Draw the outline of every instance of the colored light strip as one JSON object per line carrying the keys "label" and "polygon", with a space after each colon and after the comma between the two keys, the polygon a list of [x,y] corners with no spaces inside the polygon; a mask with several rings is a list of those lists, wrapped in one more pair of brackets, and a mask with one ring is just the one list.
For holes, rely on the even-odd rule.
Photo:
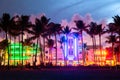
{"label": "colored light strip", "polygon": [[[39,46],[38,45],[32,46],[34,47],[27,46],[23,46],[23,52],[22,49],[22,44],[20,43],[13,43],[9,45],[9,52],[10,50],[9,55],[10,53],[9,59],[12,60],[24,60],[29,59],[33,56],[28,56],[31,55],[32,53],[32,55],[36,54],[36,50],[37,46],[38,46],[37,53],[40,51],[39,48]],[[24,56],[20,55],[23,53],[23,55],[26,55]],[[26,54],[30,54],[28,55]]]}
{"label": "colored light strip", "polygon": [[14,56],[16,57],[13,56],[8,59],[13,60],[24,60],[32,58],[31,57],[25,56],[21,57],[23,56]]}
{"label": "colored light strip", "polygon": [[75,48],[74,49],[75,53],[75,57],[77,57],[77,50],[78,52],[77,43],[77,38],[75,38],[74,46]]}
{"label": "colored light strip", "polygon": [[67,42],[65,42],[65,48],[64,46],[65,50],[64,48],[65,52],[65,58],[67,55]]}

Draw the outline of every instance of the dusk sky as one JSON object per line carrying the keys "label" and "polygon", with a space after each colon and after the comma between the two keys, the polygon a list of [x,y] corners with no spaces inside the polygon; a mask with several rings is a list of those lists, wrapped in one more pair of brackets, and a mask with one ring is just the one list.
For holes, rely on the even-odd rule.
{"label": "dusk sky", "polygon": [[[91,14],[92,18],[96,21],[101,21],[99,20],[105,19],[109,22],[112,21],[112,17],[115,15],[120,14],[120,0],[103,0],[105,1],[101,0],[1,0],[0,3],[0,16],[5,12],[12,14],[10,15],[19,14],[23,14],[34,15],[38,15],[42,13],[45,13],[47,17],[51,18],[51,22],[52,21],[56,22],[61,23],[62,20],[65,19],[69,22],[70,21],[71,21],[72,16],[77,13],[82,16],[84,16],[88,13]],[[90,43],[89,39],[91,38],[85,37],[86,42],[89,44]],[[103,44],[104,46],[104,43]]]}
{"label": "dusk sky", "polygon": [[51,18],[51,20],[58,22],[59,22],[63,19],[67,19],[70,20],[72,16],[76,13],[78,13],[83,16],[84,15],[87,13],[90,13],[92,15],[93,19],[98,20],[105,18],[109,19],[110,20],[112,16],[117,15],[115,14],[120,14],[120,0],[103,0],[105,1],[101,0],[56,0],[58,1],[54,0],[0,0],[0,15],[5,12],[7,12],[13,14],[17,13],[20,14],[29,14],[29,15],[33,14],[37,15],[41,13],[45,13],[46,15],[47,16]]}

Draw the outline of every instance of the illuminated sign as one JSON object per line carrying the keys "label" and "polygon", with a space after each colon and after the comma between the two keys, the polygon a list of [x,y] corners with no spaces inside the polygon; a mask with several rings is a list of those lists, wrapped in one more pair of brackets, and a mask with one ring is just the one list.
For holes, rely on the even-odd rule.
{"label": "illuminated sign", "polygon": [[[9,46],[9,59],[12,60],[24,60],[29,59],[33,56],[31,55],[34,55],[40,51],[39,48],[39,46],[34,44],[35,45],[29,46],[22,46],[22,44],[20,43],[11,43]],[[37,51],[37,52],[36,53],[36,51]]]}

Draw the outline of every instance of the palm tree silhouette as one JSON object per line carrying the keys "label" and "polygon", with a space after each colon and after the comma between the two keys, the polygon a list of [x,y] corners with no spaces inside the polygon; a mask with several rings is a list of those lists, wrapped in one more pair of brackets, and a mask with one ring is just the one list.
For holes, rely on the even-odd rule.
{"label": "palm tree silhouette", "polygon": [[[102,24],[97,25],[99,24],[97,24],[96,31],[99,36],[99,46],[101,58],[102,61],[102,49],[101,40],[101,36],[106,33],[105,28],[106,27],[102,28]],[[100,62],[101,62],[101,61],[100,60]]]}
{"label": "palm tree silhouette", "polygon": [[[10,25],[11,29],[10,27],[8,34],[9,33],[10,39],[10,43],[11,45],[11,37],[15,38],[14,39],[14,43],[16,43],[16,39],[21,33],[20,29],[19,20],[18,21],[19,18],[17,14],[16,16],[12,17],[11,22],[11,27]],[[11,55],[11,47],[9,44],[10,50],[9,49],[10,53]],[[15,65],[15,60],[14,61],[14,67]],[[15,54],[14,54],[14,60],[15,58]],[[14,52],[15,53],[15,49],[14,51]],[[15,44],[14,47],[15,48]],[[20,53],[19,54],[20,56]],[[20,61],[20,60],[19,59],[19,61]]]}
{"label": "palm tree silhouette", "polygon": [[54,45],[54,40],[49,38],[47,41],[47,46],[49,49],[49,62],[52,63],[52,49]]}
{"label": "palm tree silhouette", "polygon": [[59,42],[61,46],[60,45],[60,49],[62,49],[63,54],[64,58],[63,56],[64,61],[64,65],[66,63],[65,60],[65,55],[63,45],[65,42],[66,41],[65,36],[61,36],[63,37],[59,37],[61,38],[57,41]]}
{"label": "palm tree silhouette", "polygon": [[88,29],[86,29],[87,34],[89,34],[91,36],[93,45],[93,49],[94,59],[95,63],[96,61],[95,53],[96,49],[96,40],[95,35],[97,35],[98,34],[97,29],[97,24],[95,22],[91,22]]}
{"label": "palm tree silhouette", "polygon": [[60,24],[57,24],[52,22],[50,23],[49,23],[48,27],[49,25],[49,32],[52,36],[53,34],[55,38],[55,44],[56,46],[55,45],[56,51],[56,55],[55,53],[56,59],[56,66],[57,64],[57,34],[60,34],[62,30],[62,28]]}
{"label": "palm tree silhouette", "polygon": [[109,34],[110,32],[110,35],[106,38],[109,39],[105,42],[109,43],[112,43],[112,56],[114,59],[114,44],[116,41],[116,37],[115,30],[116,32],[116,27],[114,23],[109,23],[107,27],[109,28],[106,30]]}
{"label": "palm tree silhouette", "polygon": [[114,61],[114,56],[115,58],[114,53],[114,45],[116,41],[116,35],[111,35],[106,38],[109,39],[105,42],[110,43],[112,43],[112,55]]}
{"label": "palm tree silhouette", "polygon": [[[119,46],[114,47],[114,54],[115,54],[116,62],[117,63],[117,61],[119,60],[119,56],[118,56],[120,51],[119,50]],[[117,64],[116,65],[117,65]]]}
{"label": "palm tree silhouette", "polygon": [[3,52],[2,54],[1,52],[2,56],[0,56],[1,58],[1,64],[3,60],[4,62],[4,66],[5,64],[6,57],[5,59],[6,51],[7,50],[8,52],[8,47],[6,50],[6,46],[7,48],[9,44],[8,40],[5,39],[1,41],[0,44],[0,51],[4,51]]}
{"label": "palm tree silhouette", "polygon": [[[45,32],[43,31],[43,27],[41,21],[39,19],[36,18],[35,20],[35,25],[33,25],[33,27],[32,27],[32,32],[31,32],[33,36],[28,39],[27,39],[27,41],[35,40],[36,39],[37,40],[36,43],[38,46],[39,42],[40,42],[40,48],[43,49],[41,48],[43,46],[41,45],[41,34],[42,34],[42,32]],[[34,66],[36,66],[37,59],[36,58],[37,58],[37,49],[38,47],[36,47],[35,62],[34,62]],[[40,53],[41,57],[40,57],[41,58],[40,61],[41,61],[41,64],[43,62],[43,59],[42,58],[43,58],[42,55],[44,55],[42,54],[42,50],[41,50],[41,54]],[[40,40],[40,41],[39,40]],[[39,41],[39,42],[38,41]]]}
{"label": "palm tree silhouette", "polygon": [[[84,22],[81,20],[77,20],[79,21],[75,21],[75,22],[77,28],[72,28],[76,30],[80,33],[81,39],[81,41],[82,45],[83,45],[84,41],[83,43],[83,31],[88,27],[86,26],[85,26]],[[83,61],[83,66],[85,63],[84,50],[83,46],[82,47],[82,51]]]}
{"label": "palm tree silhouette", "polygon": [[117,15],[113,17],[114,21],[114,22],[116,29],[115,33],[118,34],[117,39],[119,39],[117,42],[118,46],[119,51],[118,49],[119,52],[117,53],[120,54],[120,17],[119,15]]}
{"label": "palm tree silhouette", "polygon": [[[8,34],[11,24],[11,18],[9,14],[7,13],[3,13],[2,18],[0,20],[0,31],[1,31],[5,32],[5,36],[7,41],[8,41]],[[7,46],[8,48],[8,70],[9,68],[9,46]]]}
{"label": "palm tree silhouette", "polygon": [[[64,47],[65,46],[67,41],[68,41],[68,34],[70,34],[71,30],[69,27],[70,26],[65,26],[67,27],[63,28],[62,32],[65,36],[61,38],[61,42],[62,41],[61,43],[64,43]],[[67,65],[66,57],[64,53],[64,64]],[[65,42],[63,42],[63,41],[64,41]]]}
{"label": "palm tree silhouette", "polygon": [[[43,15],[40,19],[36,18],[35,20],[35,24],[32,25],[32,31],[29,31],[33,36],[27,39],[27,41],[35,40],[36,38],[37,42],[36,44],[38,45],[39,43],[41,51],[40,57],[40,59],[41,57],[40,62],[43,63],[43,55],[42,51],[43,49],[42,48],[41,37],[46,38],[42,36],[46,33],[47,29],[47,25],[50,19],[47,19],[47,17]],[[37,53],[37,49],[36,47],[35,61],[35,66],[37,61],[37,59],[36,61]]]}
{"label": "palm tree silhouette", "polygon": [[113,17],[114,21],[114,24],[116,28],[115,34],[116,32],[118,35],[119,41],[120,43],[120,16],[117,15]]}
{"label": "palm tree silhouette", "polygon": [[23,41],[24,43],[23,37],[25,33],[25,32],[29,32],[29,28],[31,27],[31,24],[29,20],[29,16],[25,15],[21,15],[19,18],[20,25],[21,29],[20,27],[21,34],[21,37],[22,41],[21,39],[22,47],[22,67],[24,65],[23,60]]}

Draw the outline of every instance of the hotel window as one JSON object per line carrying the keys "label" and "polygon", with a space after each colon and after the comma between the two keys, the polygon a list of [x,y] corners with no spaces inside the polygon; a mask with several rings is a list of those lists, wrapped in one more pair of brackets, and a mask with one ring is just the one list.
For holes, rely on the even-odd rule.
{"label": "hotel window", "polygon": [[73,50],[69,50],[69,55],[73,55]]}
{"label": "hotel window", "polygon": [[73,44],[73,39],[69,39],[69,44]]}

